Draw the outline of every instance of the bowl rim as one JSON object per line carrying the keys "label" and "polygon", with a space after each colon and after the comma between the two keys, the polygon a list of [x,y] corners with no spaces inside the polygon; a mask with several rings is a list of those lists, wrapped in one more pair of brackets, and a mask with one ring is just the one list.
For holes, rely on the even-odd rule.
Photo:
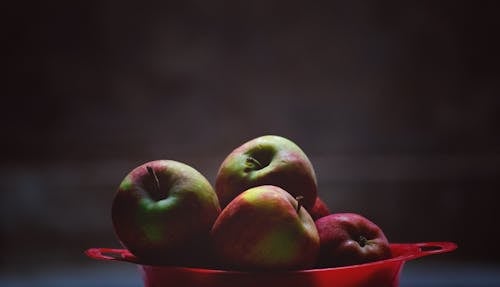
{"label": "bowl rim", "polygon": [[454,250],[458,247],[456,243],[447,241],[434,242],[402,243],[390,243],[391,251],[398,251],[398,255],[387,259],[359,264],[335,267],[323,267],[299,270],[261,271],[255,271],[233,270],[218,268],[210,268],[167,265],[158,265],[142,262],[126,249],[104,248],[90,248],[85,250],[85,254],[92,259],[110,261],[118,261],[131,263],[139,265],[145,268],[157,268],[189,272],[209,274],[252,274],[259,273],[263,274],[271,272],[274,274],[279,273],[286,273],[290,274],[330,272],[334,270],[342,270],[357,269],[369,266],[385,265],[391,263],[400,263],[426,256],[450,252]]}

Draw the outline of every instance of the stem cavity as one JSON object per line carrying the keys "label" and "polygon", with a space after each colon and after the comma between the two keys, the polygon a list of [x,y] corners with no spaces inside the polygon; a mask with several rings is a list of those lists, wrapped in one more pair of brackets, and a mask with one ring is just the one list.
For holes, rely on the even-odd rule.
{"label": "stem cavity", "polygon": [[154,183],[153,185],[155,189],[155,192],[159,197],[160,193],[160,185],[159,180],[155,172],[151,166],[147,166],[146,168]]}
{"label": "stem cavity", "polygon": [[247,160],[246,164],[247,168],[252,170],[257,169],[261,169],[263,167],[261,163],[256,158],[249,156],[248,158],[247,156]]}
{"label": "stem cavity", "polygon": [[299,213],[300,209],[302,206],[302,201],[304,197],[300,195],[298,196],[295,197],[295,198],[297,201],[296,212]]}
{"label": "stem cavity", "polygon": [[368,241],[367,238],[363,236],[359,236],[359,240],[358,242],[362,248],[363,247],[367,244]]}

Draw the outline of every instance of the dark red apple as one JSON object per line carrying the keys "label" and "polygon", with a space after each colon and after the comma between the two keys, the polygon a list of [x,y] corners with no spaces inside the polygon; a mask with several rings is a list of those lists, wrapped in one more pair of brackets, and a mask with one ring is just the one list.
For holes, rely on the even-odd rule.
{"label": "dark red apple", "polygon": [[386,259],[391,257],[390,245],[381,228],[371,221],[361,215],[354,213],[335,213],[321,218],[315,221],[316,226],[320,237],[320,255],[318,261],[318,267],[335,267],[366,263]]}
{"label": "dark red apple", "polygon": [[219,257],[224,268],[242,270],[286,270],[311,268],[315,265],[319,248],[319,237],[313,220],[300,202],[280,187],[265,185],[248,189],[239,195],[224,208],[214,224],[211,231],[216,253]]}
{"label": "dark red apple", "polygon": [[115,195],[112,205],[112,220],[115,232],[122,245],[144,262],[178,265],[188,265],[197,266],[206,262],[211,246],[208,242],[210,237],[209,232],[215,220],[221,211],[216,194],[209,182],[203,175],[189,165],[171,160],[158,160],[143,164],[132,170],[122,181]]}
{"label": "dark red apple", "polygon": [[243,144],[231,152],[222,163],[216,176],[215,187],[222,209],[240,193],[252,187],[263,185],[273,185],[281,187],[288,192],[294,197],[303,196],[303,205],[308,211],[312,208],[317,196],[317,184],[315,172],[310,161],[304,152],[297,144],[286,138],[274,135],[267,135],[255,138]]}
{"label": "dark red apple", "polygon": [[328,215],[331,214],[331,213],[326,203],[318,196],[312,208],[309,212],[314,221],[320,218]]}

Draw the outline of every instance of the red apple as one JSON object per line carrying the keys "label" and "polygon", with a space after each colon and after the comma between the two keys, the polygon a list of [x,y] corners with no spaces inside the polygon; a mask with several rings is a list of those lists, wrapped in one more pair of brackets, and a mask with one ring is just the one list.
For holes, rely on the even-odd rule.
{"label": "red apple", "polygon": [[331,213],[328,207],[324,201],[318,196],[312,208],[309,212],[314,221],[320,218],[328,215],[331,214]]}
{"label": "red apple", "polygon": [[371,262],[386,259],[391,257],[391,253],[389,243],[382,230],[374,223],[361,215],[353,213],[336,213],[321,218],[315,221],[316,226],[319,234],[321,247],[318,263],[318,267],[333,267],[351,265]]}
{"label": "red apple", "polygon": [[211,227],[220,212],[220,208],[216,194],[207,179],[195,169],[183,163],[171,160],[159,160],[146,163],[132,170],[122,181],[115,195],[112,206],[112,220],[115,232],[122,245],[143,261],[179,265],[197,265],[206,259],[210,244],[207,244]]}
{"label": "red apple", "polygon": [[309,210],[313,207],[317,194],[317,184],[315,172],[310,161],[302,149],[290,140],[280,136],[272,135],[266,135],[248,141],[232,151],[225,159],[222,163],[216,176],[215,189],[219,199],[222,209],[240,193],[252,187],[263,185],[273,185],[281,187],[288,192],[294,197],[303,196],[303,204],[305,208]]}
{"label": "red apple", "polygon": [[280,187],[268,185],[264,185],[249,189],[240,194],[223,209],[213,226],[211,232],[216,254],[220,257],[224,268],[243,270],[284,270],[312,268],[315,264],[319,248],[319,237],[313,220],[300,202]]}

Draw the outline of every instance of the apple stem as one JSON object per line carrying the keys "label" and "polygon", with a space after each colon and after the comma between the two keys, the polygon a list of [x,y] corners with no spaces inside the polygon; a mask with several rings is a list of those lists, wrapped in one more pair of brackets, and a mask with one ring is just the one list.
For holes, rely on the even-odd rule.
{"label": "apple stem", "polygon": [[302,206],[302,201],[304,197],[300,195],[298,196],[297,196],[294,198],[298,201],[297,202],[296,212],[299,213],[300,209]]}
{"label": "apple stem", "polygon": [[155,172],[151,166],[148,166],[146,167],[149,174],[153,180],[154,181],[154,185],[156,190],[155,190],[158,195],[160,194],[160,185],[159,180]]}
{"label": "apple stem", "polygon": [[366,237],[362,236],[360,236],[359,239],[359,243],[361,247],[363,247],[367,244],[367,240],[368,241]]}
{"label": "apple stem", "polygon": [[247,158],[247,162],[254,165],[255,167],[256,165],[259,169],[262,168],[262,164],[256,159],[250,156]]}

